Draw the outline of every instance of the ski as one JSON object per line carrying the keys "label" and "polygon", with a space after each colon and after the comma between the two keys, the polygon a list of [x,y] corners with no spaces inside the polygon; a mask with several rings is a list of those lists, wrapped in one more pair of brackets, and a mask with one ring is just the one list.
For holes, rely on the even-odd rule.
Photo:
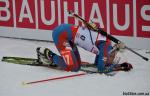
{"label": "ski", "polygon": [[[37,66],[41,67],[45,67],[53,69],[62,70],[61,68],[55,66],[51,66],[40,64],[39,65],[38,59],[32,58],[17,57],[8,56],[4,56],[1,61],[4,62],[16,64],[23,65]],[[88,69],[95,68],[96,70],[96,66],[97,65],[86,62],[82,62],[81,68],[82,70],[80,71],[83,71],[87,73],[91,73],[89,74],[93,73],[97,73],[99,72],[94,72],[93,70],[93,72]]]}
{"label": "ski", "polygon": [[29,58],[17,57],[16,57],[7,56],[3,57],[1,61],[11,63],[25,65],[37,65],[36,62],[37,64],[37,59],[33,58]]}
{"label": "ski", "polygon": [[[8,56],[4,56],[1,61],[11,63],[25,65],[38,66],[47,66],[45,65],[40,65],[38,61],[37,63],[38,59],[32,58],[16,57]],[[96,67],[96,65],[88,62],[82,61],[82,65],[80,66],[85,67]]]}
{"label": "ski", "polygon": [[[39,64],[38,59],[32,58],[17,57],[5,56],[4,56],[1,61],[9,63],[17,64],[22,65],[28,65],[33,66],[46,67],[51,69],[62,70],[61,68],[54,66],[49,66],[41,64]],[[92,64],[88,62],[83,62],[82,60],[82,63],[80,71],[85,72],[89,74],[98,73],[100,74],[101,73],[97,71],[97,68],[95,64]],[[105,73],[105,75],[109,76],[113,76],[117,73],[115,72],[108,72],[110,73]],[[93,71],[94,70],[96,71]]]}

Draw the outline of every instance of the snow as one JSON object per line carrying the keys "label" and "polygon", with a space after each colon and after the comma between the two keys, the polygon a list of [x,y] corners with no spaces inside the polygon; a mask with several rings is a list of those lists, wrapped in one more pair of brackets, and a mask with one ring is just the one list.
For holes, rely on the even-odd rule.
{"label": "snow", "polygon": [[[0,62],[0,96],[122,96],[126,93],[128,92],[137,93],[148,93],[149,95],[150,89],[150,61],[145,61],[133,53],[130,53],[132,52],[126,50],[122,55],[127,59],[124,60],[128,60],[128,62],[132,63],[134,68],[132,71],[128,72],[119,72],[114,76],[111,77],[103,75],[97,74],[90,74],[82,76],[71,78],[59,80],[40,83],[36,84],[28,85],[23,85],[22,83],[23,81],[27,82],[39,80],[43,79],[47,79],[60,76],[64,76],[72,74],[83,73],[81,72],[70,72],[60,71],[48,68],[31,66],[23,65],[12,64],[3,62]],[[16,39],[4,38],[0,38],[0,46],[1,44],[0,53],[0,59],[4,56],[12,56],[31,57],[36,58],[36,53],[35,49],[40,46],[50,48],[50,49],[58,54],[58,52],[55,47],[53,43],[46,42],[34,41]],[[79,48],[81,55],[82,60],[84,61],[93,62],[94,60],[95,55],[92,54],[83,50],[83,49]],[[141,54],[149,58],[150,58],[150,50],[146,50],[142,49],[144,50],[134,50]]]}

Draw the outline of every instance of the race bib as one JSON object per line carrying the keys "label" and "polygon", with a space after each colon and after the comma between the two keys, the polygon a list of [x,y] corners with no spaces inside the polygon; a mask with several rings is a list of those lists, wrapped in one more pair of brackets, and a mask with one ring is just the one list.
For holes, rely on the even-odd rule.
{"label": "race bib", "polygon": [[89,31],[87,28],[79,27],[77,33],[76,34],[75,41],[74,39],[75,44],[76,44],[86,50],[91,52],[95,54],[99,54],[99,51],[95,44],[96,41],[99,40],[106,40],[106,38],[105,37],[100,35],[96,32],[92,31]]}

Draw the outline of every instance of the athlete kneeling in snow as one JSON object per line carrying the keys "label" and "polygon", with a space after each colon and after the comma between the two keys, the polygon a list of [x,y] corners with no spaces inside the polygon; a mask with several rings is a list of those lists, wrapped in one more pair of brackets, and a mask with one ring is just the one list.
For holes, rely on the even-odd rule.
{"label": "athlete kneeling in snow", "polygon": [[[129,71],[131,68],[132,70],[132,65],[127,63],[120,64],[116,64],[116,63],[114,60],[115,56],[117,53],[117,51],[116,50],[111,52],[112,48],[110,41],[109,39],[94,31],[92,31],[85,27],[81,27],[68,24],[61,24],[61,25],[55,28],[52,34],[54,42],[61,56],[58,55],[46,48],[37,48],[38,56],[39,60],[42,64],[46,64],[52,66],[57,66],[67,71],[76,71],[80,70],[81,64],[81,59],[76,45],[77,45],[88,51],[93,52],[95,55],[96,53],[96,58],[94,64],[96,64],[99,72],[101,73],[105,73],[118,70]],[[117,45],[118,47],[116,48],[120,48],[123,47],[123,44],[119,44]]]}

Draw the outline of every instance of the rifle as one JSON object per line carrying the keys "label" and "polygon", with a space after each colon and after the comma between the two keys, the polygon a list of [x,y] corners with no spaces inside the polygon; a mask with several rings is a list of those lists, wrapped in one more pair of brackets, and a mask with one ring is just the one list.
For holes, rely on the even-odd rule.
{"label": "rifle", "polygon": [[[94,26],[78,15],[71,11],[69,11],[69,14],[73,16],[82,22],[90,29],[97,32],[106,37],[112,41],[117,44],[122,43],[120,40],[109,34],[107,32],[96,26]],[[130,48],[126,46],[125,45],[125,49],[127,49],[132,52],[139,56],[146,61],[150,60],[148,58],[143,56],[140,54],[136,52]]]}

